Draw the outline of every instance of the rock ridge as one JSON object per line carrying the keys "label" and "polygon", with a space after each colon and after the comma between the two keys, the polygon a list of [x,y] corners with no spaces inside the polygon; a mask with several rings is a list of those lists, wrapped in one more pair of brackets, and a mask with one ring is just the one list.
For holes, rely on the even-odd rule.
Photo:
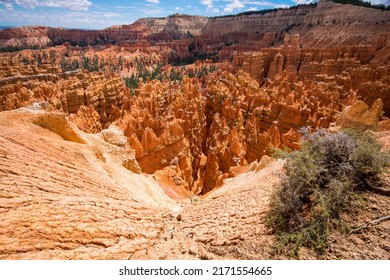
{"label": "rock ridge", "polygon": [[[321,47],[351,43],[369,43],[373,37],[389,31],[388,22],[390,11],[386,11],[346,4],[341,4],[330,1],[321,0],[317,5],[301,5],[287,9],[280,9],[263,14],[240,15],[234,16],[208,18],[199,16],[174,15],[163,18],[150,18],[140,19],[129,25],[115,26],[102,30],[91,31],[81,30],[68,30],[61,28],[35,27],[23,27],[0,30],[0,46],[34,46],[45,47],[49,45],[60,45],[66,42],[81,46],[125,42],[133,42],[145,39],[151,42],[166,41],[195,37],[200,37],[200,41],[220,41],[226,43],[238,41],[243,44],[248,43],[266,47],[281,41],[286,33],[299,33],[303,39],[302,44],[307,47],[312,46]],[[324,34],[324,28],[328,35],[324,37],[318,34]],[[361,36],[354,36],[358,30]]]}

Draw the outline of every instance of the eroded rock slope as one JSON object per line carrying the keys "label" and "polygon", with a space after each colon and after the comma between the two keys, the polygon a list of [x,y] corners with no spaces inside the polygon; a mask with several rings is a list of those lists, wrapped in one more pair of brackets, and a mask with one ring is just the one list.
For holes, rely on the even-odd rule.
{"label": "eroded rock slope", "polygon": [[108,129],[102,134],[90,135],[80,132],[74,124],[68,123],[64,114],[43,111],[31,108],[15,111],[1,112],[0,119],[0,218],[2,226],[0,232],[0,258],[5,259],[126,259],[130,253],[150,247],[156,241],[165,223],[162,217],[165,213],[170,213],[176,205],[152,179],[136,174],[137,166],[133,152],[126,147],[126,140],[113,129]]}

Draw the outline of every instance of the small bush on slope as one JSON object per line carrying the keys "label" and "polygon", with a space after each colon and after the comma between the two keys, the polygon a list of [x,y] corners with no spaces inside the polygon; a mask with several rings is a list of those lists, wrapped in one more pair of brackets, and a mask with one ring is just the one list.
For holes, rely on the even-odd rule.
{"label": "small bush on slope", "polygon": [[302,147],[300,151],[291,152],[288,157],[284,168],[285,172],[281,187],[274,195],[271,201],[271,209],[266,220],[275,231],[277,238],[276,249],[287,249],[296,256],[301,246],[311,247],[321,254],[327,247],[327,238],[332,227],[344,226],[341,216],[342,212],[353,214],[356,208],[352,206],[358,202],[356,190],[375,187],[380,181],[378,175],[384,171],[389,165],[389,154],[381,151],[381,145],[368,133],[361,134],[349,132],[330,133],[326,130],[319,130],[313,134],[309,134],[309,129],[303,129]]}

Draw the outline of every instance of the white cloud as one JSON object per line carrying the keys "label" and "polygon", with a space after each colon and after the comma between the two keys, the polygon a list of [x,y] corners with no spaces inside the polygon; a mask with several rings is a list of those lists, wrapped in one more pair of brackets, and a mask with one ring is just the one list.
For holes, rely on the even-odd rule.
{"label": "white cloud", "polygon": [[175,7],[175,10],[178,11],[182,11],[184,9],[180,7]]}
{"label": "white cloud", "polygon": [[146,2],[157,4],[161,3],[160,2],[160,0],[146,0]]}
{"label": "white cloud", "polygon": [[213,0],[201,0],[200,3],[206,6],[207,6],[208,9],[211,9],[213,6]]}
{"label": "white cloud", "polygon": [[298,5],[303,4],[308,4],[313,3],[318,1],[314,0],[292,0],[294,3]]}
{"label": "white cloud", "polygon": [[379,4],[390,5],[390,0],[370,0],[372,1],[368,1],[371,2],[373,4]]}
{"label": "white cloud", "polygon": [[257,11],[257,8],[255,7],[249,7],[247,11]]}
{"label": "white cloud", "polygon": [[49,0],[51,1],[43,0],[40,1],[36,0],[14,0],[15,4],[27,9],[33,9],[37,7],[49,7],[64,8],[73,11],[88,11],[89,7],[93,4],[88,0],[70,0],[66,1],[58,0]]}
{"label": "white cloud", "polygon": [[23,8],[30,9],[34,9],[37,5],[38,7],[38,2],[35,0],[15,0],[15,3],[18,5],[22,6]]}
{"label": "white cloud", "polygon": [[90,1],[86,0],[59,1],[55,1],[51,0],[53,1],[44,1],[42,2],[42,6],[53,7],[61,7],[74,11],[87,11],[92,4]]}
{"label": "white cloud", "polygon": [[213,0],[201,0],[200,2],[201,4],[206,6],[208,8],[206,9],[208,12],[219,13],[219,9],[215,7],[214,8]]}
{"label": "white cloud", "polygon": [[247,5],[264,6],[275,6],[277,5],[273,3],[268,1],[242,1],[242,3]]}
{"label": "white cloud", "polygon": [[118,25],[128,23],[129,18],[120,18],[121,15],[117,13],[107,12],[77,12],[71,11],[67,12],[57,11],[27,11],[15,10],[11,12],[7,11],[0,11],[1,25],[12,25],[16,26],[27,25],[39,25],[55,27],[80,28],[99,29],[114,25]]}
{"label": "white cloud", "polygon": [[245,7],[245,5],[238,0],[231,0],[231,2],[225,6],[224,12],[229,13],[233,12],[234,9],[241,9]]}
{"label": "white cloud", "polygon": [[200,2],[201,4],[206,6],[208,11],[209,10],[210,10],[214,8],[213,1],[214,0],[201,0]]}
{"label": "white cloud", "polygon": [[121,16],[122,15],[118,13],[108,12],[103,12],[105,13],[101,13],[102,17],[109,19],[116,18]]}
{"label": "white cloud", "polygon": [[192,6],[191,5],[187,5],[187,8],[191,8]]}
{"label": "white cloud", "polygon": [[117,6],[114,8],[119,9],[136,9],[136,7],[134,6]]}
{"label": "white cloud", "polygon": [[153,16],[161,14],[165,12],[163,9],[159,8],[155,8],[151,9],[144,9],[140,10],[146,15],[149,16]]}
{"label": "white cloud", "polygon": [[0,3],[3,4],[6,10],[13,10],[13,6],[11,2],[7,0],[0,0]]}
{"label": "white cloud", "polygon": [[275,8],[286,8],[290,7],[290,5],[282,4],[277,4],[279,5],[275,5]]}

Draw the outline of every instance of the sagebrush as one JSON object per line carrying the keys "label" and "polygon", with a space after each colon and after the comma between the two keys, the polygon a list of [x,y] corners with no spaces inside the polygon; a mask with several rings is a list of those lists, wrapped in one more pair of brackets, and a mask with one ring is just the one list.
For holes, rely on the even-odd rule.
{"label": "sagebrush", "polygon": [[354,211],[357,207],[351,207],[358,201],[356,191],[373,187],[380,182],[379,175],[389,167],[389,153],[381,151],[381,146],[371,134],[346,131],[331,133],[325,129],[321,129],[314,133],[310,133],[310,129],[302,129],[302,143],[301,150],[290,153],[287,158],[284,168],[285,174],[280,188],[274,195],[271,201],[271,209],[267,218],[268,223],[275,231],[277,238],[276,249],[287,249],[295,255],[297,255],[301,246],[311,247],[321,254],[327,247],[327,239],[332,227],[344,225],[340,217],[342,213]]}

